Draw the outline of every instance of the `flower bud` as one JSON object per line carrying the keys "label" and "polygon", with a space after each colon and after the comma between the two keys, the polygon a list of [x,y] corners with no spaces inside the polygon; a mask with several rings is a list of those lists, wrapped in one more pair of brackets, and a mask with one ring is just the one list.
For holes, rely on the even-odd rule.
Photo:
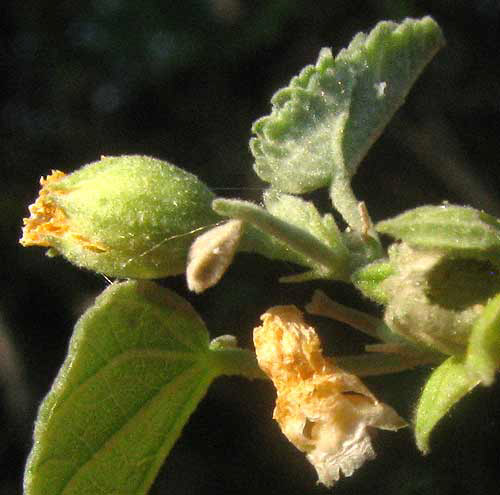
{"label": "flower bud", "polygon": [[178,168],[169,163],[145,156],[121,156],[117,157],[102,157],[100,161],[89,164],[69,175],[56,171],[41,181],[42,188],[36,201],[29,209],[31,214],[30,218],[24,220],[23,236],[19,242],[24,246],[35,245],[49,247],[48,255],[61,254],[78,266],[111,276],[137,278],[155,278],[184,273],[189,247],[193,240],[205,227],[214,225],[220,218],[211,210],[212,192],[193,175]]}
{"label": "flower bud", "polygon": [[370,296],[386,304],[385,322],[393,330],[406,337],[447,354],[460,354],[465,351],[472,326],[486,304],[500,289],[500,220],[476,209],[444,203],[438,206],[423,206],[406,212],[377,224],[377,231],[391,236],[403,242],[390,246],[388,270],[382,270],[380,277],[375,269],[361,270],[357,275],[356,284]]}
{"label": "flower bud", "polygon": [[438,249],[430,250],[412,248],[405,243],[391,245],[389,255],[394,272],[381,282],[381,289],[388,299],[384,316],[385,323],[394,331],[414,341],[447,354],[460,354],[465,351],[470,333],[475,322],[489,299],[500,290],[500,278],[497,269],[488,261],[483,260],[451,257]]}

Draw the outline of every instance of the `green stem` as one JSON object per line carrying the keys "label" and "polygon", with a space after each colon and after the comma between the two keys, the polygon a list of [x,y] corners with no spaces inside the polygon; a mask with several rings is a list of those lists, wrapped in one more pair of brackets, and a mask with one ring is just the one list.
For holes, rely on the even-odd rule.
{"label": "green stem", "polygon": [[377,354],[365,354],[349,356],[340,356],[334,358],[334,363],[344,370],[359,376],[373,376],[396,373],[412,369],[422,365],[436,364],[436,356],[427,354],[408,356],[410,355],[386,354]]}
{"label": "green stem", "polygon": [[337,176],[332,181],[330,189],[330,197],[334,207],[342,216],[351,229],[356,231],[361,232],[365,229],[365,225],[359,211],[359,203],[352,190],[350,183],[350,179],[343,174],[337,173]]}
{"label": "green stem", "polygon": [[245,377],[251,379],[268,379],[267,375],[259,368],[256,358],[255,353],[249,350],[238,348],[216,348],[211,350],[210,356],[213,361],[213,366],[218,369],[220,375],[236,375]]}
{"label": "green stem", "polygon": [[332,180],[330,188],[330,196],[333,206],[342,216],[352,230],[359,235],[363,244],[366,260],[372,260],[377,259],[383,256],[384,252],[377,233],[374,227],[365,205],[357,200],[352,190],[349,177],[343,171],[339,171]]}
{"label": "green stem", "polygon": [[[421,365],[435,364],[440,362],[440,357],[433,354],[417,353],[394,354],[378,353],[368,353],[350,356],[337,356],[331,359],[335,365],[344,370],[359,376],[372,376],[396,373],[412,369]],[[234,347],[236,340],[230,336],[226,336],[222,339],[214,339],[210,346],[211,367],[217,370],[217,375],[234,375],[241,376],[251,379],[269,379],[267,375],[262,371],[258,365],[255,353],[249,350]]]}
{"label": "green stem", "polygon": [[243,220],[274,237],[312,261],[315,266],[311,266],[323,272],[327,269],[330,274],[335,274],[335,278],[348,280],[347,261],[334,253],[331,249],[309,233],[272,215],[262,208],[249,202],[238,200],[215,199],[212,204],[214,211],[221,215]]}
{"label": "green stem", "polygon": [[360,331],[376,339],[381,339],[377,330],[383,323],[381,320],[368,314],[343,305],[334,301],[327,296],[320,290],[316,290],[313,295],[311,302],[304,306],[307,312],[314,315],[327,317],[336,321],[340,321],[347,324]]}
{"label": "green stem", "polygon": [[[349,307],[332,300],[321,291],[316,289],[311,300],[305,307],[306,311],[311,314],[328,318],[345,323],[371,337],[380,341],[384,342],[384,344],[379,344],[377,350],[377,344],[373,345],[367,345],[366,350],[370,352],[395,352],[407,355],[426,356],[433,357],[434,362],[440,362],[442,356],[434,352],[430,349],[420,344],[409,340],[393,331],[380,319],[358,310]],[[391,348],[396,350],[390,351]]]}

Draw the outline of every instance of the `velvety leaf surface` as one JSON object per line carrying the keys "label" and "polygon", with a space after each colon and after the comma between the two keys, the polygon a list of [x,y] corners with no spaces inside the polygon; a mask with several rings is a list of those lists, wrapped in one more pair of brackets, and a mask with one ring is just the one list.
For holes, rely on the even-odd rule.
{"label": "velvety leaf surface", "polygon": [[441,418],[447,414],[451,407],[455,404],[479,383],[479,380],[470,373],[467,367],[464,363],[463,359],[454,356],[449,358],[436,368],[431,375],[425,386],[418,403],[415,418],[415,432],[417,447],[426,454],[429,450],[429,438],[432,431]]}
{"label": "velvety leaf surface", "polygon": [[353,274],[351,278],[354,285],[366,296],[381,304],[386,304],[388,301],[388,297],[382,286],[382,282],[394,273],[394,268],[388,260],[383,259],[364,266]]}
{"label": "velvety leaf surface", "polygon": [[41,406],[35,428],[35,443],[25,472],[25,495],[141,495],[147,492],[158,470],[189,417],[217,373],[210,359],[208,334],[204,325],[191,306],[179,296],[150,282],[131,281],[111,285],[77,323],[66,360],[50,392]]}
{"label": "velvety leaf surface", "polygon": [[500,294],[497,294],[486,306],[483,312],[474,324],[469,341],[466,358],[466,364],[473,374],[477,376],[485,386],[492,384],[500,362]]}
{"label": "velvety leaf surface", "polygon": [[275,190],[271,189],[265,192],[263,196],[264,204],[266,208],[272,215],[297,227],[302,229],[315,237],[324,244],[328,246],[337,257],[339,268],[338,273],[340,278],[345,278],[349,272],[349,252],[343,241],[340,231],[332,215],[328,214],[321,216],[313,203],[305,200],[297,196],[281,193]]}
{"label": "velvety leaf surface", "polygon": [[453,254],[457,256],[486,259],[500,267],[500,221],[494,217],[476,209],[454,205],[444,204],[437,206],[422,206],[403,213],[393,218],[378,223],[376,227],[378,231],[403,241],[412,246],[430,249],[439,249]]}
{"label": "velvety leaf surface", "polygon": [[392,22],[380,22],[369,34],[359,33],[348,46],[334,58],[331,51],[325,48],[320,53],[316,65],[307,66],[290,82],[289,86],[278,91],[273,97],[271,114],[256,121],[253,127],[255,135],[250,144],[255,160],[255,169],[260,178],[284,192],[302,193],[326,186],[335,178],[346,180],[354,174],[361,160],[404,99],[416,78],[443,43],[442,33],[432,18],[426,17],[420,20],[408,19],[400,24]]}

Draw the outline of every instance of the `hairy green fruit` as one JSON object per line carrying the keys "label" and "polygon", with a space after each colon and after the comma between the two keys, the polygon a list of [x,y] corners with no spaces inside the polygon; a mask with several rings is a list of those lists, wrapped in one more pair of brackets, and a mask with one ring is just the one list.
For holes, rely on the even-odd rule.
{"label": "hairy green fruit", "polygon": [[135,278],[155,278],[184,273],[188,250],[194,238],[206,227],[215,224],[219,219],[210,206],[214,197],[211,191],[193,175],[161,160],[143,156],[121,156],[117,157],[104,157],[99,161],[90,164],[69,175],[55,170],[49,177],[41,180],[42,188],[38,199],[30,208],[31,217],[26,219],[21,243],[25,246],[36,245],[50,247],[49,255],[61,254],[78,266],[111,276]]}

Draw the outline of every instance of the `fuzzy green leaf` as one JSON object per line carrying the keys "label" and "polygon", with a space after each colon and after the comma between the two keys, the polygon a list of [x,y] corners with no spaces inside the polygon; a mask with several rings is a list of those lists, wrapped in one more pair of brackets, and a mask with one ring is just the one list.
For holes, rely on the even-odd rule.
{"label": "fuzzy green leaf", "polygon": [[206,392],[208,385],[220,371],[211,358],[208,334],[203,323],[190,305],[178,295],[151,282],[131,282],[111,285],[77,323],[66,360],[51,390],[41,406],[35,428],[35,443],[27,464],[24,486],[26,495],[141,495],[146,494],[156,474],[192,412]]}
{"label": "fuzzy green leaf", "polygon": [[426,454],[429,450],[429,438],[432,431],[438,422],[447,414],[451,407],[455,404],[479,383],[479,380],[470,373],[463,360],[455,356],[449,358],[434,370],[426,384],[419,400],[416,411],[415,420],[415,428],[416,442],[419,449]]}
{"label": "fuzzy green leaf", "polygon": [[327,214],[322,217],[312,202],[308,202],[297,196],[281,193],[273,189],[269,189],[264,193],[263,198],[264,204],[266,208],[272,215],[297,227],[302,229],[315,237],[324,244],[329,247],[338,259],[338,278],[345,279],[349,273],[349,252],[343,241],[342,235],[332,215]]}
{"label": "fuzzy green leaf", "polygon": [[500,293],[491,299],[473,326],[468,346],[466,358],[466,364],[472,374],[478,377],[484,385],[490,385],[493,383],[495,374],[500,364]]}
{"label": "fuzzy green leaf", "polygon": [[321,51],[316,65],[304,68],[299,75],[291,80],[289,86],[277,92],[273,97],[271,114],[256,121],[252,129],[256,136],[249,143],[255,158],[255,169],[260,178],[284,192],[302,193],[329,185],[335,176],[349,178],[353,176],[360,162],[404,99],[416,78],[443,43],[442,33],[433,19],[426,17],[420,20],[408,19],[401,23],[381,22],[368,34],[360,33],[353,39],[348,48],[343,50],[334,58],[329,48]]}
{"label": "fuzzy green leaf", "polygon": [[354,272],[351,278],[352,283],[366,296],[381,304],[386,304],[388,301],[388,296],[383,289],[382,282],[394,273],[394,268],[388,259],[382,259],[366,265]]}
{"label": "fuzzy green leaf", "polygon": [[414,247],[429,249],[438,249],[454,256],[488,260],[496,266],[500,266],[500,220],[474,208],[444,204],[439,206],[424,206],[407,211],[391,219],[379,222],[376,227],[377,231],[401,240]]}

